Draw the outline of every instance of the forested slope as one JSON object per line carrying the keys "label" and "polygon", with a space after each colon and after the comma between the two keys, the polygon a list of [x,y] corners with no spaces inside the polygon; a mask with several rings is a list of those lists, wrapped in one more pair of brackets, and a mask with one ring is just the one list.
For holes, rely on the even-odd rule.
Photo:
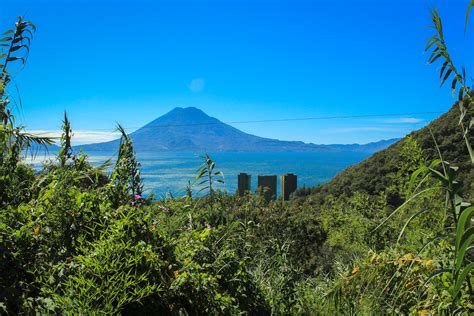
{"label": "forested slope", "polygon": [[[386,190],[393,182],[394,175],[403,161],[400,153],[408,138],[414,139],[423,150],[424,155],[428,162],[439,158],[434,138],[438,145],[443,159],[460,168],[460,177],[466,197],[474,197],[474,169],[469,162],[469,154],[462,137],[462,133],[458,125],[459,117],[459,111],[456,103],[450,110],[433,121],[425,127],[411,133],[396,143],[385,149],[374,154],[360,163],[347,168],[326,184],[305,191],[300,191],[298,195],[311,195],[316,199],[321,199],[330,194],[336,196],[350,196],[355,192],[362,191],[374,195]],[[398,205],[400,201],[398,197],[392,195],[392,204]],[[470,138],[472,143],[474,137],[471,132]]]}

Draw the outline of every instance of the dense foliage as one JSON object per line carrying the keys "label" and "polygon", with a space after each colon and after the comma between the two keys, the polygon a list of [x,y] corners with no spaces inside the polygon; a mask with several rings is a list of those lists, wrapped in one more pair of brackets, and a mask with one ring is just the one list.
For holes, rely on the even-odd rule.
{"label": "dense foliage", "polygon": [[[461,108],[461,121],[470,121],[471,93],[464,82],[459,82],[458,89],[464,89],[455,108],[425,128],[410,135],[388,149],[347,170],[324,186],[300,192],[290,202],[276,201],[266,202],[261,196],[249,194],[243,197],[222,193],[217,186],[223,179],[216,162],[206,155],[184,197],[156,199],[144,196],[139,164],[136,159],[132,141],[122,127],[118,156],[110,174],[105,171],[108,164],[93,167],[85,154],[72,152],[72,125],[65,113],[60,151],[55,159],[46,162],[38,173],[22,162],[22,155],[31,142],[47,145],[52,140],[35,137],[16,126],[8,104],[8,71],[4,65],[1,79],[0,178],[0,313],[62,313],[96,314],[107,313],[142,314],[381,314],[473,313],[472,281],[473,208],[468,202],[472,194],[473,171],[467,142],[473,141],[467,125],[459,132],[459,114],[454,110]],[[2,41],[8,53],[2,56],[4,64],[25,61],[19,52],[28,51],[34,25],[20,20]],[[205,197],[193,198],[193,189],[208,192]],[[433,21],[441,26],[438,14],[434,12]]]}

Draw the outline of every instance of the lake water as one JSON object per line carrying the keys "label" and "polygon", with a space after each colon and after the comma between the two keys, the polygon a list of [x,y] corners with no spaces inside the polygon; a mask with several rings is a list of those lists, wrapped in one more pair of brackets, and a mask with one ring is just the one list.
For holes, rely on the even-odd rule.
{"label": "lake water", "polygon": [[[237,175],[242,172],[251,174],[251,188],[253,192],[257,187],[257,175],[281,175],[287,173],[292,173],[298,175],[298,187],[313,186],[327,182],[346,167],[359,162],[371,155],[367,153],[344,152],[328,153],[246,153],[240,152],[238,153],[209,153],[216,164],[216,170],[221,170],[225,177],[225,186],[220,187],[230,193],[235,193],[237,188]],[[137,157],[142,166],[141,170],[147,194],[153,192],[158,197],[171,193],[176,196],[184,195],[188,181],[193,181],[196,170],[203,161],[202,154],[192,153],[183,153],[162,152],[158,153],[138,153]],[[90,162],[96,165],[102,163],[108,159],[114,160],[115,152],[88,152]],[[38,154],[34,160],[28,159],[36,168],[40,168],[42,160],[51,158],[52,156]],[[280,180],[277,176],[278,186]]]}

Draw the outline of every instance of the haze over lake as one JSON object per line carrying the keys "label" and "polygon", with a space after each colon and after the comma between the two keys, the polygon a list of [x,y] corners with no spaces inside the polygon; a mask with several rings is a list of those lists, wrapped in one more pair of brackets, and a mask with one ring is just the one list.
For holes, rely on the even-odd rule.
{"label": "haze over lake", "polygon": [[[346,167],[361,161],[370,155],[369,153],[353,152],[307,152],[303,153],[293,152],[267,153],[250,153],[246,152],[234,153],[209,153],[216,164],[216,168],[224,173],[225,179],[225,190],[230,193],[234,193],[237,188],[237,175],[241,172],[252,174],[252,192],[257,188],[257,175],[281,175],[287,173],[295,173],[298,177],[298,187],[313,186],[327,182]],[[182,152],[161,152],[157,153],[141,152],[136,154],[142,166],[141,170],[147,194],[154,193],[158,198],[169,193],[180,196],[185,194],[185,187],[189,181],[193,182],[195,171],[202,162],[202,154]],[[111,151],[92,152],[88,152],[90,160],[94,165],[98,165],[109,159],[114,160],[117,152]],[[43,160],[54,158],[55,153],[51,151],[49,155],[37,155],[32,163],[38,168]]]}

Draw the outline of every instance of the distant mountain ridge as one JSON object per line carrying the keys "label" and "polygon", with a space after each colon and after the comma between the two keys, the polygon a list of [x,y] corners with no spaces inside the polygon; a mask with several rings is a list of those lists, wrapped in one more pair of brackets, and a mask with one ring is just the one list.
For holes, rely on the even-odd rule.
{"label": "distant mountain ridge", "polygon": [[365,144],[334,144],[326,145],[337,151],[356,152],[366,152],[373,153],[384,149],[395,143],[401,139],[399,138],[394,138],[386,140],[382,140]]}
{"label": "distant mountain ridge", "polygon": [[[332,145],[321,145],[296,141],[284,141],[251,135],[209,116],[202,111],[194,107],[182,108],[178,107],[156,119],[130,134],[137,152],[162,152],[166,151],[185,152],[313,152],[339,152],[343,151],[356,152],[374,152],[385,148],[397,141],[399,139],[393,139],[361,145],[357,144],[343,145],[336,144]],[[119,139],[114,141],[75,146],[75,149],[81,149],[87,151],[106,151],[118,149]]]}

